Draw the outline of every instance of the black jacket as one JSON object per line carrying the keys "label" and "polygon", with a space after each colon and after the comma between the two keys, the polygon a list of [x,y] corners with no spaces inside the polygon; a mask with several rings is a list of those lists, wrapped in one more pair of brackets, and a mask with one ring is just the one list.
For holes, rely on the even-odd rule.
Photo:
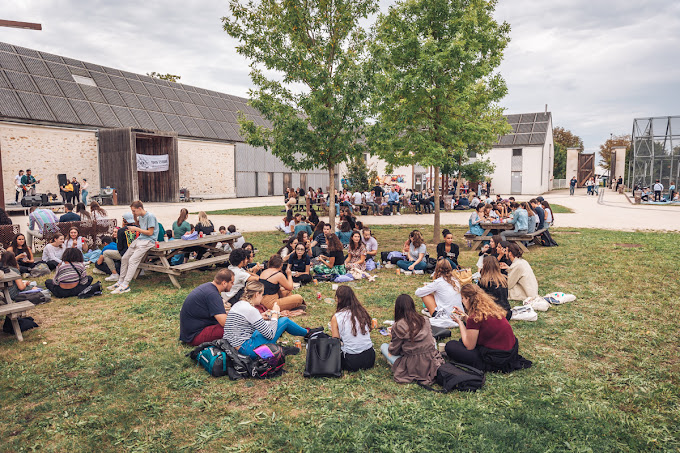
{"label": "black jacket", "polygon": [[485,366],[483,371],[496,371],[504,373],[508,373],[516,370],[528,368],[532,367],[532,362],[519,355],[518,350],[518,340],[516,339],[513,349],[509,351],[505,351],[492,349],[481,346],[476,347],[479,351]]}

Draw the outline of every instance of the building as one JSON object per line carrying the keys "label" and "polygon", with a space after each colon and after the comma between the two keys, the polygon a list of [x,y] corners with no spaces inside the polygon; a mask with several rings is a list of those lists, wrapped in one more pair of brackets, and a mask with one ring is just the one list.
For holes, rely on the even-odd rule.
{"label": "building", "polygon": [[[193,197],[216,198],[281,195],[285,187],[328,187],[328,173],[322,170],[294,172],[265,150],[245,144],[240,134],[237,118],[240,111],[259,125],[267,124],[255,109],[247,105],[247,99],[179,83],[171,82],[0,42],[0,150],[4,196],[8,202],[14,200],[14,177],[19,169],[31,168],[34,175],[41,181],[37,192],[59,194],[58,174],[88,179],[91,195],[97,194],[102,186],[126,185],[127,198],[135,195],[145,201],[175,201],[180,193],[173,188],[187,188]],[[173,190],[164,195],[165,199],[151,199],[144,187],[158,182],[136,165],[135,154],[160,156],[167,164]],[[130,138],[125,145],[125,162],[109,153],[120,152],[121,140],[114,141],[102,148],[100,132],[118,130]]]}

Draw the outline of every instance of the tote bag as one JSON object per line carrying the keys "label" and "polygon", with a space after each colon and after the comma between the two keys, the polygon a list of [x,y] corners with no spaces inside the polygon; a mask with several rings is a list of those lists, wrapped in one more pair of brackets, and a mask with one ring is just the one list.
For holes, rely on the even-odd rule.
{"label": "tote bag", "polygon": [[309,339],[307,346],[306,365],[303,377],[342,377],[341,360],[341,346],[340,339],[336,338],[317,338]]}

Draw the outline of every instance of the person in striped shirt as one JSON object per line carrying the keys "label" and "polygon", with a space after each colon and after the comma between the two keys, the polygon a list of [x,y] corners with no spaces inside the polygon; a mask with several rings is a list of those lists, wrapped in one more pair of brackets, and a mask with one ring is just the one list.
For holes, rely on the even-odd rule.
{"label": "person in striped shirt", "polygon": [[308,337],[311,333],[323,331],[323,327],[312,329],[303,328],[288,318],[280,317],[280,308],[278,303],[274,303],[269,320],[265,320],[255,306],[261,303],[264,292],[264,285],[258,281],[251,281],[246,284],[243,298],[233,305],[227,316],[224,326],[224,338],[240,353],[257,359],[254,349],[264,344],[274,343],[286,332],[292,335]]}
{"label": "person in striped shirt", "polygon": [[[48,209],[39,209],[35,206],[31,206],[29,213],[29,217],[28,230],[26,235],[29,247],[32,247],[33,242],[33,238],[41,239],[44,237],[45,227],[46,224],[54,224],[58,222],[58,219],[54,213]],[[54,232],[59,231],[55,229]]]}

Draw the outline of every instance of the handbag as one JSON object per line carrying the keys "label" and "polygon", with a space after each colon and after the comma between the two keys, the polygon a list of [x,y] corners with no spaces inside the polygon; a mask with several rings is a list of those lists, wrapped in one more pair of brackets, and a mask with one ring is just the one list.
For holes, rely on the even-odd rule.
{"label": "handbag", "polygon": [[471,269],[467,268],[461,268],[463,269],[453,270],[453,272],[454,276],[460,281],[461,285],[462,286],[469,283],[472,283],[472,274]]}
{"label": "handbag", "polygon": [[342,377],[341,358],[341,346],[340,339],[336,338],[331,338],[315,337],[308,340],[307,348],[306,363],[303,375],[305,378],[312,377]]}

